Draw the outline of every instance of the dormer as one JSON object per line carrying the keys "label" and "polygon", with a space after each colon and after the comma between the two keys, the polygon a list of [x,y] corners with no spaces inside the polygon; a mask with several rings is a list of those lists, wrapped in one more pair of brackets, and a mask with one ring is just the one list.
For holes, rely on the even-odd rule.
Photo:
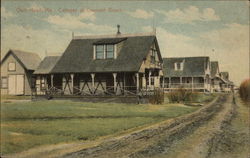
{"label": "dormer", "polygon": [[105,59],[116,59],[119,53],[124,40],[126,40],[126,38],[110,38],[106,39],[102,39],[94,43],[93,44],[93,58],[94,60]]}
{"label": "dormer", "polygon": [[175,71],[183,71],[184,65],[184,60],[180,62],[176,62],[175,61],[174,66]]}

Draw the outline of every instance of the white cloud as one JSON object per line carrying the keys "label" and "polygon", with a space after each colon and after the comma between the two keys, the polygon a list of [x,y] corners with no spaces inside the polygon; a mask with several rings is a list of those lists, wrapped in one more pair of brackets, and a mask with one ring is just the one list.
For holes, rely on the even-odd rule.
{"label": "white cloud", "polygon": [[69,32],[57,32],[44,29],[33,29],[32,27],[28,26],[23,26],[11,24],[1,29],[1,48],[2,56],[10,49],[18,49],[38,53],[42,58],[45,54],[45,51],[47,48],[48,54],[51,52],[63,53],[68,44],[71,39],[71,33]]}
{"label": "white cloud", "polygon": [[156,10],[154,11],[165,16],[165,22],[170,23],[188,23],[190,24],[194,22],[195,21],[216,21],[220,20],[220,18],[217,14],[216,16],[214,9],[210,8],[206,8],[202,10],[201,10],[195,6],[188,6],[190,7],[180,10],[182,9],[169,10],[171,11]]}
{"label": "white cloud", "polygon": [[154,15],[154,13],[150,11],[147,12],[147,11],[141,9],[137,9],[133,12],[127,12],[127,14],[135,18],[148,19],[153,17]]}
{"label": "white cloud", "polygon": [[7,10],[3,7],[1,7],[1,18],[6,18],[15,17],[15,15],[11,12]]}
{"label": "white cloud", "polygon": [[230,24],[227,24],[225,28],[220,29],[204,33],[199,36],[203,39],[202,40],[207,42],[206,44],[212,46],[210,47],[215,48],[215,54],[211,54],[214,58],[218,58],[221,62],[220,67],[223,71],[229,71],[231,75],[230,76],[231,78],[239,84],[240,81],[249,77],[249,25],[245,25],[234,23]]}
{"label": "white cloud", "polygon": [[63,16],[55,15],[51,15],[44,20],[48,22],[51,24],[55,25],[60,28],[69,30],[80,29],[85,29],[96,32],[96,33],[105,32],[113,32],[116,30],[112,27],[107,25],[98,25],[90,22],[88,21],[92,21],[92,22],[96,19],[95,14],[93,11],[87,10],[83,10],[85,11],[78,15],[64,14]]}
{"label": "white cloud", "polygon": [[[196,46],[191,44],[191,43],[193,40],[192,38],[184,35],[172,33],[161,27],[157,27],[156,31],[157,33],[157,38],[160,46],[161,52],[163,57],[169,57],[188,56],[200,56],[204,54],[201,54],[199,48]],[[147,27],[143,27],[142,30],[148,32],[152,31],[152,28],[149,26],[145,26]]]}

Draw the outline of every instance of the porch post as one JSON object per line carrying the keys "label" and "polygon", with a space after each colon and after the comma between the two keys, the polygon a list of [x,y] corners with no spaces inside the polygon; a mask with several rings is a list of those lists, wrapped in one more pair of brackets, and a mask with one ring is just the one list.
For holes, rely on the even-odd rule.
{"label": "porch post", "polygon": [[194,87],[193,84],[193,77],[191,77],[192,79],[192,92]]}
{"label": "porch post", "polygon": [[142,79],[142,83],[144,89],[146,86],[145,73],[144,72]]}
{"label": "porch post", "polygon": [[169,88],[170,90],[171,82],[171,77],[169,77]]}
{"label": "porch post", "polygon": [[117,73],[113,73],[114,83],[114,92],[116,92],[116,81]]}
{"label": "porch post", "polygon": [[180,77],[180,83],[182,86],[182,77]]}
{"label": "porch post", "polygon": [[52,73],[51,75],[51,87],[53,87],[53,79],[54,75]]}
{"label": "porch post", "polygon": [[70,74],[71,78],[71,82],[72,92],[70,93],[74,94],[74,74]]}
{"label": "porch post", "polygon": [[151,87],[151,71],[149,69],[149,80],[148,78],[149,82],[149,90]]}
{"label": "porch post", "polygon": [[138,94],[139,91],[139,73],[136,73],[136,88]]}
{"label": "porch post", "polygon": [[47,77],[45,74],[44,79],[45,85],[45,89],[48,90]]}
{"label": "porch post", "polygon": [[163,75],[162,78],[162,88],[165,88],[165,79]]}
{"label": "porch post", "polygon": [[125,72],[122,74],[124,74],[123,79],[123,86],[124,84],[123,88],[123,92],[125,96],[126,85],[125,80]]}
{"label": "porch post", "polygon": [[94,90],[95,84],[94,77],[95,79],[95,73],[91,73],[92,83],[92,90]]}
{"label": "porch post", "polygon": [[206,84],[205,86],[206,80],[205,76],[204,78],[204,91],[205,93],[205,88]]}

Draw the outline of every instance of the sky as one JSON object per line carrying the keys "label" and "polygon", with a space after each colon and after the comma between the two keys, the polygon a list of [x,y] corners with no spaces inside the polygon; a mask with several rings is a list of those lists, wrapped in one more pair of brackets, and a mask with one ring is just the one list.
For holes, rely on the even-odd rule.
{"label": "sky", "polygon": [[117,30],[117,24],[121,25],[121,33],[135,33],[152,32],[154,27],[156,30],[156,34],[160,49],[163,57],[209,56],[211,61],[218,61],[220,71],[228,71],[230,75],[230,79],[238,85],[243,80],[249,78],[249,8],[250,6],[248,1],[117,1],[61,1],[57,0],[45,1],[31,1],[27,0],[23,1],[3,0],[1,2],[1,58],[6,54],[9,49],[17,49],[37,53],[42,58],[46,55],[54,55],[62,54],[67,47],[72,38],[72,31],[76,36],[80,35],[115,34]]}

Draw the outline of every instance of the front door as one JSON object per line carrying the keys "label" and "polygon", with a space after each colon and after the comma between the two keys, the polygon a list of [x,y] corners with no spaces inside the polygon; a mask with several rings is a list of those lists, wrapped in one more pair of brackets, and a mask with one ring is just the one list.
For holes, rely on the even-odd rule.
{"label": "front door", "polygon": [[8,82],[8,94],[13,95],[23,95],[24,93],[24,75],[9,75]]}

